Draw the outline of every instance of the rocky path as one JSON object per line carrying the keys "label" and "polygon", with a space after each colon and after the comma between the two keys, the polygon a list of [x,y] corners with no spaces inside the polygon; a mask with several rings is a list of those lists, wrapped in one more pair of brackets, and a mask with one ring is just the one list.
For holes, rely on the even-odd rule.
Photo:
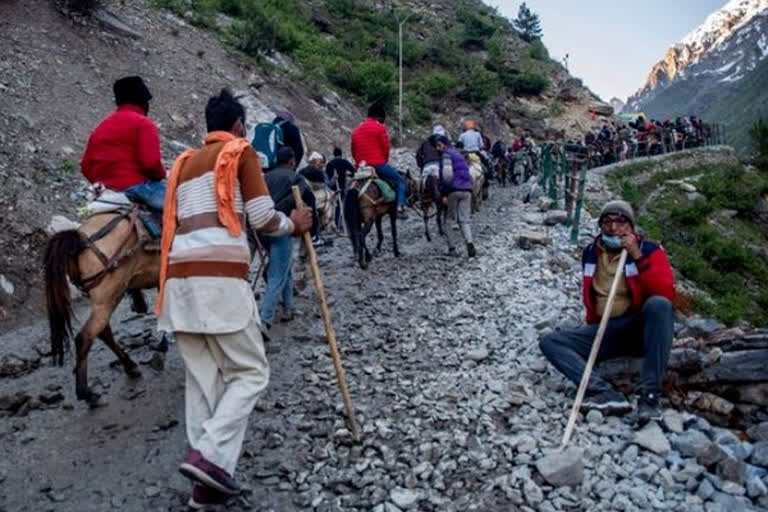
{"label": "rocky path", "polygon": [[[253,416],[238,475],[251,490],[226,510],[287,511],[296,510],[423,511],[682,510],[765,510],[765,443],[749,443],[696,417],[669,410],[663,423],[638,435],[618,419],[592,414],[578,424],[572,443],[583,450],[583,456],[569,462],[561,457],[535,464],[558,445],[575,389],[547,366],[536,345],[539,334],[557,324],[580,320],[578,249],[570,245],[566,228],[542,226],[542,215],[517,200],[512,189],[496,192],[474,221],[479,257],[471,261],[447,258],[442,240],[426,244],[419,221],[412,216],[401,229],[402,258],[394,259],[387,238],[384,253],[365,271],[352,267],[349,241],[340,239],[319,255],[350,388],[363,434],[361,444],[353,443],[344,424],[343,408],[313,291],[307,287],[298,301],[299,319],[279,326],[268,348],[273,377]],[[183,413],[183,367],[175,346],[163,357],[154,350],[153,318],[134,317],[123,306],[115,323],[118,336],[142,365],[144,378],[132,382],[110,366],[111,355],[100,345],[90,360],[91,381],[109,404],[93,411],[74,401],[73,377],[69,369],[51,368],[44,357],[48,335],[43,321],[0,337],[0,511],[184,510],[190,484],[175,471],[186,448]],[[524,251],[516,246],[519,233],[530,228],[551,237],[552,244]],[[577,481],[583,464],[583,479],[573,487],[554,487],[558,469]],[[752,431],[754,440],[768,435],[765,428]]]}

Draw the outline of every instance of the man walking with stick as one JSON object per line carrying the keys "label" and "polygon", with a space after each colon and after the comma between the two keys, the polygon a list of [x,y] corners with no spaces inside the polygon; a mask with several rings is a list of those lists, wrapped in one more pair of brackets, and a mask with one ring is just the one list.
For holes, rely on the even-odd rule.
{"label": "man walking with stick", "polygon": [[[582,259],[583,273],[582,297],[586,308],[587,324],[575,329],[552,331],[541,340],[540,347],[546,358],[573,383],[579,384],[598,329],[598,323],[605,314],[609,316],[597,357],[597,361],[629,355],[642,355],[644,359],[639,386],[637,419],[640,425],[661,417],[658,405],[659,394],[673,340],[673,315],[674,283],[673,273],[665,252],[660,245],[641,238],[635,233],[633,208],[625,201],[611,201],[605,205],[599,218],[600,234],[584,251]],[[625,397],[614,390],[610,384],[596,375],[591,375],[586,390],[585,408],[622,415],[633,408]],[[606,311],[610,289],[619,272],[610,311]],[[619,269],[620,256],[623,250],[627,252],[626,263]]]}
{"label": "man walking with stick", "polygon": [[239,494],[241,489],[234,476],[249,418],[259,394],[268,384],[269,368],[259,327],[259,317],[253,294],[247,280],[250,258],[246,229],[274,237],[298,235],[307,231],[312,223],[309,211],[297,208],[288,215],[277,211],[266,185],[258,156],[245,138],[245,108],[226,90],[208,100],[205,112],[208,132],[202,148],[185,151],[177,160],[170,175],[165,199],[159,289],[156,309],[161,330],[174,332],[186,368],[185,413],[186,430],[190,448],[178,469],[194,483],[189,505],[197,510],[225,501],[229,495]]}

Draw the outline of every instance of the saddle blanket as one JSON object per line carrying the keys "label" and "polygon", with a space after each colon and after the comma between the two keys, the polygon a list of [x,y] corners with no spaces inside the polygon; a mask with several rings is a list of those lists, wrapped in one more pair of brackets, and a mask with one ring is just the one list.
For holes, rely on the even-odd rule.
{"label": "saddle blanket", "polygon": [[[124,193],[104,188],[98,184],[90,188],[89,193],[93,196],[92,200],[78,210],[78,213],[85,218],[93,215],[120,211],[121,210],[132,208],[135,203],[131,202]],[[152,239],[159,239],[162,234],[161,226],[162,222],[161,213],[156,213],[139,204],[139,208],[138,217],[150,235]]]}

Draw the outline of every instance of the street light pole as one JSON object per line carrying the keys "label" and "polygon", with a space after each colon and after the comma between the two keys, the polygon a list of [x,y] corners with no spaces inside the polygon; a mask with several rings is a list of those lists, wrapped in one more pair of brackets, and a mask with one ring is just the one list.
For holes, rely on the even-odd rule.
{"label": "street light pole", "polygon": [[402,144],[403,137],[402,130],[402,125],[403,83],[403,68],[402,64],[403,44],[403,27],[407,20],[414,13],[410,13],[401,21],[396,14],[396,18],[398,22],[399,48],[399,108],[398,131],[400,142]]}

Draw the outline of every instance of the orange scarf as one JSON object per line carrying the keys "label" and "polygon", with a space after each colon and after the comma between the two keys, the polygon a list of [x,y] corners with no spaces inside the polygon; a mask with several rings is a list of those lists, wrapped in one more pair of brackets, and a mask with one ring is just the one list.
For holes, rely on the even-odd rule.
{"label": "orange scarf", "polygon": [[[219,221],[228,231],[231,236],[236,237],[242,233],[242,228],[239,217],[235,209],[235,198],[237,171],[242,154],[250,143],[245,139],[235,137],[231,132],[215,131],[209,133],[205,139],[205,143],[226,142],[217,157],[214,168],[214,183]],[[160,315],[162,311],[170,250],[176,231],[177,212],[176,193],[181,171],[188,159],[196,154],[198,150],[185,150],[176,160],[168,177],[167,189],[164,204],[159,283],[155,311],[156,315]]]}

